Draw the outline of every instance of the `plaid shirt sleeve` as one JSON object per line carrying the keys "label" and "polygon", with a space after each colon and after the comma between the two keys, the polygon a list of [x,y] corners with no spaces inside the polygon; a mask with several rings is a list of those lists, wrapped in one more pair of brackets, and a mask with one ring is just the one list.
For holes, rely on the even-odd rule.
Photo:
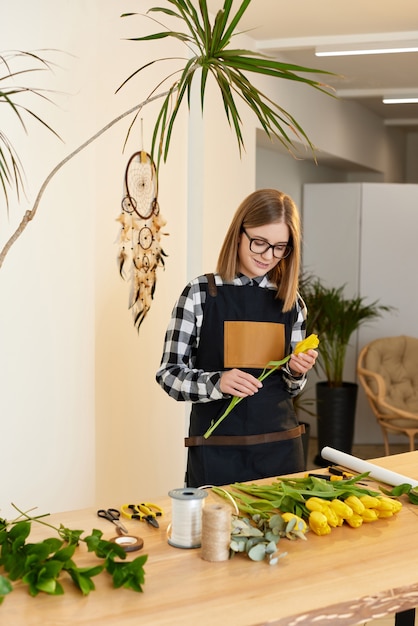
{"label": "plaid shirt sleeve", "polygon": [[206,296],[207,277],[201,276],[190,283],[186,286],[174,307],[169,325],[166,332],[162,359],[156,375],[157,381],[166,392],[177,401],[206,402],[227,397],[221,392],[219,383],[222,372],[206,372],[194,367],[195,360],[203,318],[203,308]]}
{"label": "plaid shirt sleeve", "polygon": [[[307,309],[305,304],[301,297],[299,296],[296,303],[297,318],[292,330],[291,341],[292,351],[293,351],[297,343],[306,337],[306,327]],[[289,393],[292,397],[297,395],[302,391],[306,384],[307,380],[307,374],[297,377],[293,376],[289,368],[287,363],[282,369],[284,383],[287,387]]]}
{"label": "plaid shirt sleeve", "polygon": [[[160,366],[156,374],[156,380],[168,395],[178,401],[206,402],[232,397],[221,392],[220,387],[220,380],[222,371],[206,372],[194,367],[203,318],[203,309],[206,297],[207,276],[200,276],[186,286],[174,307],[165,337],[164,348]],[[291,340],[292,350],[298,342],[305,338],[306,332],[306,306],[299,297],[296,304],[297,318],[292,330]],[[290,395],[295,396],[302,390],[306,383],[306,375],[299,377],[293,376],[288,368],[284,367],[282,371],[283,379]]]}

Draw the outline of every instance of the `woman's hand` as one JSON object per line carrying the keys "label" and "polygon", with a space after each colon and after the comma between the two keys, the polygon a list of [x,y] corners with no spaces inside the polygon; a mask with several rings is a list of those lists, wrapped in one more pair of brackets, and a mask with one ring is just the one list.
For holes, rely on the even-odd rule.
{"label": "woman's hand", "polygon": [[288,364],[290,370],[294,375],[299,376],[304,374],[308,372],[315,364],[318,355],[318,351],[310,349],[306,352],[296,355],[292,354]]}
{"label": "woman's hand", "polygon": [[254,394],[264,385],[256,378],[248,373],[238,369],[223,371],[220,381],[220,388],[223,393],[243,398]]}

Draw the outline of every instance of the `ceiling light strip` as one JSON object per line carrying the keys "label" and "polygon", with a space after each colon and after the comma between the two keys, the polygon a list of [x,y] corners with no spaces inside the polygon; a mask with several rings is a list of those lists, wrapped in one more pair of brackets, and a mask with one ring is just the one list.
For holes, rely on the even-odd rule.
{"label": "ceiling light strip", "polygon": [[342,45],[328,45],[315,47],[315,56],[339,56],[362,55],[397,53],[418,52],[418,40],[397,42],[393,41],[381,42],[368,42]]}
{"label": "ceiling light strip", "polygon": [[390,96],[392,97],[384,97],[382,101],[384,105],[385,104],[414,104],[418,103],[418,97],[416,96],[408,96],[394,97]]}

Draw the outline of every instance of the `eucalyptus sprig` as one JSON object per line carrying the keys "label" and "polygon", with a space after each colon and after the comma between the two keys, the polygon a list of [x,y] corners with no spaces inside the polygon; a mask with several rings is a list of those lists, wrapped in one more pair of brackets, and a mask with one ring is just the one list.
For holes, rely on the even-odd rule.
{"label": "eucalyptus sprig", "polygon": [[[299,354],[318,347],[319,343],[317,335],[311,334],[310,336],[297,343],[295,347],[294,354]],[[231,400],[227,408],[220,418],[210,426],[203,436],[207,439],[238,403],[245,398],[234,396]],[[258,379],[259,381],[263,381],[270,375],[290,360],[291,354],[278,361],[271,361],[266,365]]]}
{"label": "eucalyptus sprig", "polygon": [[[245,145],[241,130],[242,123],[235,97],[239,97],[254,113],[269,138],[276,137],[290,152],[294,145],[291,135],[306,142],[313,153],[314,147],[303,129],[293,116],[256,87],[247,74],[257,74],[279,79],[292,80],[312,87],[329,95],[333,95],[327,85],[305,75],[332,73],[326,71],[280,62],[254,51],[229,47],[232,37],[238,34],[237,27],[251,0],[243,0],[235,14],[231,13],[233,0],[224,0],[223,7],[217,12],[212,26],[206,0],[166,0],[172,7],[152,7],[147,14],[158,13],[180,20],[179,30],[173,31],[154,19],[159,26],[163,26],[166,30],[140,37],[130,37],[130,41],[149,41],[171,38],[177,39],[187,47],[187,55],[182,69],[168,75],[157,87],[167,81],[173,81],[173,76],[180,74],[180,78],[174,79],[162,105],[155,124],[151,151],[153,155],[156,145],[158,150],[157,169],[162,156],[166,161],[174,123],[185,95],[190,109],[192,84],[196,73],[200,74],[200,98],[203,111],[205,91],[209,75],[213,77],[221,95],[228,122],[235,132],[240,152]],[[158,61],[180,60],[176,57],[160,59],[145,64],[135,71],[124,81],[119,89],[135,76]],[[120,17],[131,17],[137,13],[124,13]]]}
{"label": "eucalyptus sprig", "polygon": [[[126,553],[123,548],[115,543],[102,539],[103,532],[94,528],[91,534],[83,537],[84,530],[73,530],[65,527],[61,524],[58,528],[44,521],[42,516],[32,517],[12,505],[20,512],[19,518],[10,522],[0,518],[0,567],[6,575],[0,575],[0,605],[6,595],[13,590],[13,583],[20,580],[27,585],[30,595],[35,596],[42,592],[52,595],[61,595],[65,592],[61,582],[64,574],[68,575],[78,590],[85,596],[95,589],[93,578],[105,571],[111,576],[115,588],[123,587],[141,592],[144,581],[144,565],[147,559],[147,554],[128,562],[120,562],[126,558]],[[80,542],[84,542],[89,552],[93,552],[98,559],[98,564],[86,567],[79,567],[72,558]],[[31,531],[32,522],[38,522],[54,530],[59,535],[36,543],[27,542]]]}

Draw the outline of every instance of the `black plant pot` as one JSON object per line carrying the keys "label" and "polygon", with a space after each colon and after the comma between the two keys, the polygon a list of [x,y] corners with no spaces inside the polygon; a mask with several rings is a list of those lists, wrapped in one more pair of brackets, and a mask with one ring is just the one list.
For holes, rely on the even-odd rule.
{"label": "black plant pot", "polygon": [[329,463],[321,457],[321,452],[322,448],[328,446],[347,453],[351,454],[352,450],[358,386],[356,383],[352,383],[344,382],[341,387],[329,387],[326,382],[320,382],[316,384],[316,396],[318,447],[318,454],[315,458],[315,464],[321,466],[327,466]]}

